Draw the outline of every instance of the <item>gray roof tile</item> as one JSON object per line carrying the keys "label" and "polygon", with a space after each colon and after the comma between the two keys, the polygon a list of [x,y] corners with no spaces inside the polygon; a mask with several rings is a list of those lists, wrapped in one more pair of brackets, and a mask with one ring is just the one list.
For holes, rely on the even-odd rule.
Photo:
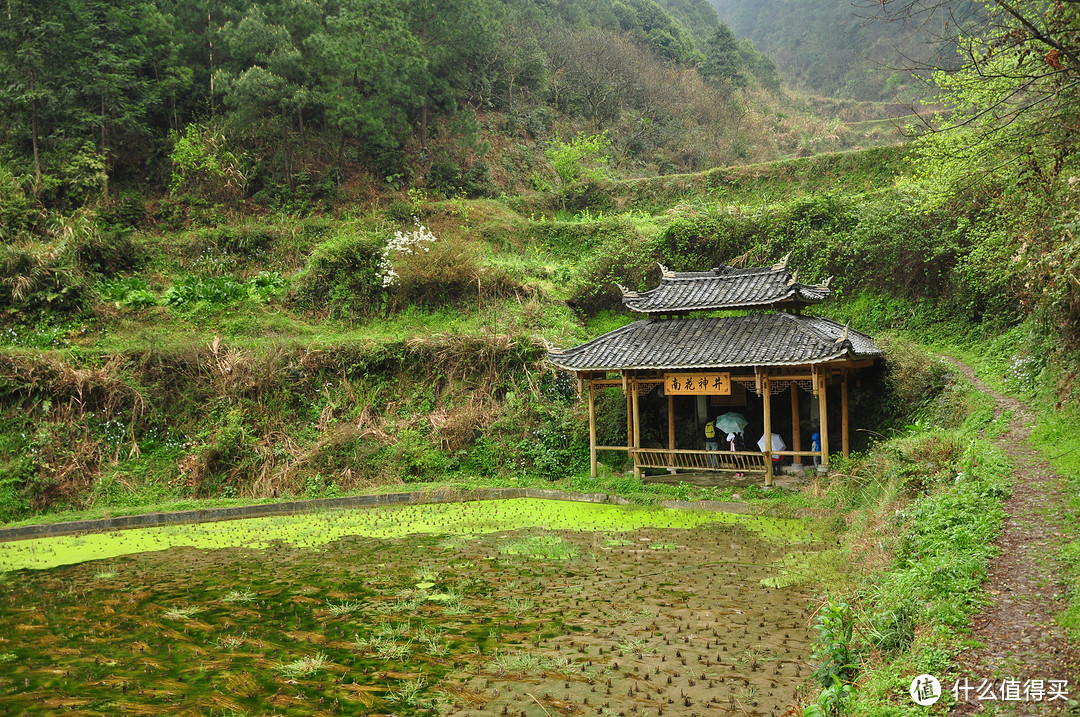
{"label": "gray roof tile", "polygon": [[633,311],[650,314],[670,313],[705,310],[746,309],[805,305],[819,303],[829,295],[828,281],[820,285],[800,284],[786,266],[786,261],[772,267],[743,269],[721,266],[706,272],[673,272],[665,270],[660,286],[644,292],[626,292],[622,302]]}
{"label": "gray roof tile", "polygon": [[638,321],[565,351],[552,350],[547,358],[557,366],[574,371],[592,371],[634,369],[693,369],[815,364],[846,357],[853,359],[882,355],[869,336],[847,328],[829,319],[779,313],[729,317],[661,320],[649,319]]}

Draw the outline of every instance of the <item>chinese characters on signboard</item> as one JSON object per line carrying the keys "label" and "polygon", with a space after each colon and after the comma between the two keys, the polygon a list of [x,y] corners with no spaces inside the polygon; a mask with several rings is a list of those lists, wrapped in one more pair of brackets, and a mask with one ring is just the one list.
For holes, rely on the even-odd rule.
{"label": "chinese characters on signboard", "polygon": [[665,373],[664,386],[666,395],[731,395],[730,373],[702,373],[680,372],[678,373]]}

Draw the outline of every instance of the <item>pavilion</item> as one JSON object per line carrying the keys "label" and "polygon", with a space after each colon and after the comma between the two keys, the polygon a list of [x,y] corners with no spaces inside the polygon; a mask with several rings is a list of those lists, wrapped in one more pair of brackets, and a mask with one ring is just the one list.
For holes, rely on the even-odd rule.
{"label": "pavilion", "polygon": [[[825,471],[829,464],[828,389],[839,386],[841,443],[844,456],[849,454],[849,379],[882,357],[872,338],[826,318],[803,315],[804,307],[822,302],[830,295],[829,281],[815,285],[801,284],[784,259],[774,266],[742,269],[723,266],[704,272],[672,272],[663,267],[661,285],[644,293],[623,289],[623,305],[646,317],[576,347],[548,350],[549,362],[577,375],[579,388],[588,398],[591,474],[597,475],[597,451],[626,451],[633,462],[636,477],[646,468],[763,473],[766,487],[773,485],[773,456],[790,456],[795,465],[816,455]],[[696,427],[695,444],[702,444],[700,427],[721,409],[739,409],[760,418],[753,423],[764,439],[764,451],[717,452],[676,447],[676,399]],[[622,387],[627,403],[627,446],[597,446],[596,417],[596,390],[615,386]],[[641,446],[641,397],[657,393],[667,398],[667,448]],[[773,450],[772,436],[778,422],[773,413],[773,397],[786,391],[790,396],[791,415],[779,417],[791,433],[791,450]],[[820,433],[821,451],[803,450],[803,425]],[[810,394],[810,402],[799,402],[802,393]],[[756,442],[756,436],[746,436],[748,446]]]}

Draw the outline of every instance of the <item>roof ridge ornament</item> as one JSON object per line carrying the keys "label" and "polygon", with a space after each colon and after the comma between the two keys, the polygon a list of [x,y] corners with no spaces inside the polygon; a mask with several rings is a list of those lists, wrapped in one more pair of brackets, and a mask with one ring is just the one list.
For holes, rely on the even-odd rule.
{"label": "roof ridge ornament", "polygon": [[842,344],[848,342],[850,330],[850,324],[845,324],[845,325],[840,335],[835,342],[837,344]]}
{"label": "roof ridge ornament", "polygon": [[819,286],[824,289],[828,289],[830,284],[834,277],[832,276],[828,276]]}
{"label": "roof ridge ornament", "polygon": [[662,272],[663,278],[671,278],[675,276],[675,272],[672,271],[658,260],[657,263]]}
{"label": "roof ridge ornament", "polygon": [[553,355],[560,355],[564,353],[564,349],[558,347],[551,343],[545,338],[541,336],[541,340],[543,343],[547,352]]}
{"label": "roof ridge ornament", "polygon": [[635,298],[639,296],[639,292],[630,289],[620,283],[615,284],[620,290],[624,298]]}
{"label": "roof ridge ornament", "polygon": [[782,259],[770,268],[774,271],[780,271],[786,269],[792,252],[788,252]]}
{"label": "roof ridge ornament", "polygon": [[792,273],[791,277],[787,283],[788,286],[792,286],[798,283],[798,268]]}

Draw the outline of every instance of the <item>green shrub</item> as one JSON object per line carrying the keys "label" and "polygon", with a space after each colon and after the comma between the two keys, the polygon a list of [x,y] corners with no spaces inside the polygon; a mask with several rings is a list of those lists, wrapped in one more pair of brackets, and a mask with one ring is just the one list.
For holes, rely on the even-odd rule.
{"label": "green shrub", "polygon": [[222,252],[250,257],[259,256],[282,238],[283,234],[280,228],[257,222],[249,222],[244,224],[205,228],[195,232],[195,237]]}
{"label": "green shrub", "polygon": [[140,228],[147,218],[146,202],[142,196],[131,192],[126,192],[107,203],[98,210],[98,220],[105,229],[113,231],[121,231]]}
{"label": "green shrub", "polygon": [[768,246],[768,231],[761,221],[719,210],[701,211],[690,210],[678,213],[656,239],[654,250],[658,258],[675,271],[704,271],[716,266],[730,263],[756,246]]}
{"label": "green shrub", "polygon": [[407,429],[401,432],[394,447],[392,461],[398,468],[400,478],[406,482],[417,481],[431,481],[444,476],[448,469],[449,465],[448,455],[433,445],[432,440],[415,429]]}
{"label": "green shrub", "polygon": [[199,303],[214,304],[225,304],[248,295],[248,291],[245,285],[231,276],[225,275],[221,276],[206,277],[190,276],[185,278],[167,289],[162,296],[162,303],[179,309],[188,309]]}
{"label": "green shrub", "polygon": [[380,274],[380,267],[383,257],[383,243],[378,237],[350,232],[340,234],[320,244],[310,257],[306,266],[296,279],[297,300],[300,305],[312,310],[323,311],[336,318],[357,319],[385,314],[388,303],[388,294]]}
{"label": "green shrub", "polygon": [[941,359],[930,355],[908,342],[881,340],[886,362],[886,380],[890,395],[893,414],[918,418],[946,389],[954,379],[953,368]]}
{"label": "green shrub", "polygon": [[99,290],[103,299],[119,306],[137,308],[156,305],[158,301],[157,295],[150,291],[145,281],[140,277],[130,277],[103,281],[99,286]]}
{"label": "green shrub", "polygon": [[77,260],[83,269],[108,277],[123,271],[129,271],[137,267],[140,260],[138,246],[130,239],[130,230],[121,230],[100,232],[96,230],[85,233],[76,243],[75,250]]}
{"label": "green shrub", "polygon": [[0,247],[0,307],[8,311],[9,316],[27,318],[43,312],[64,313],[77,311],[84,307],[92,292],[78,261],[73,242],[61,240],[49,242],[33,242],[22,245],[3,243]]}
{"label": "green shrub", "polygon": [[571,295],[567,302],[570,307],[585,316],[593,316],[603,310],[622,310],[622,294],[619,288],[620,284],[632,290],[644,290],[659,283],[660,271],[654,259],[648,242],[640,237],[612,238],[586,260],[571,285]]}
{"label": "green shrub", "polygon": [[247,181],[241,169],[241,159],[229,149],[226,137],[213,129],[193,123],[187,126],[183,133],[174,132],[170,135],[174,146],[169,156],[173,166],[173,173],[170,180],[170,192],[175,194],[190,191],[218,198],[232,198],[242,195]]}
{"label": "green shrub", "polygon": [[458,242],[442,240],[432,244],[428,250],[399,256],[393,263],[396,276],[390,289],[393,310],[400,310],[412,305],[431,308],[483,301],[495,301],[514,295],[522,286],[506,271],[500,268],[481,267],[474,252]]}
{"label": "green shrub", "polygon": [[27,178],[16,176],[11,169],[0,161],[0,236],[5,237],[5,241],[12,241],[27,231],[40,220],[40,214],[35,210],[33,198],[26,188]]}
{"label": "green shrub", "polygon": [[267,303],[285,293],[287,286],[286,280],[277,272],[260,271],[256,276],[249,279],[245,284],[248,297],[259,303]]}

